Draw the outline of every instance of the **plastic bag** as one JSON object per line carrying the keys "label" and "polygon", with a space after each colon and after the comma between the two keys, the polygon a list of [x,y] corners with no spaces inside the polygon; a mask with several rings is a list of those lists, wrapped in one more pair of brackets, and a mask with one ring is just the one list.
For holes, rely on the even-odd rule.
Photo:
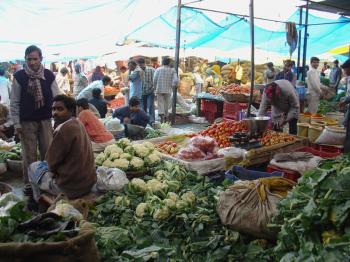
{"label": "plastic bag", "polygon": [[213,154],[217,152],[217,145],[216,141],[212,138],[207,136],[196,136],[190,139],[190,145],[199,149],[205,153],[206,154],[211,153]]}
{"label": "plastic bag", "polygon": [[189,117],[189,121],[194,122],[192,123],[202,124],[206,124],[209,122],[203,117],[197,117],[194,115],[190,115]]}
{"label": "plastic bag", "polygon": [[98,167],[97,172],[97,181],[96,186],[98,191],[103,192],[111,190],[112,191],[121,191],[125,185],[129,183],[129,181],[127,177],[125,172],[117,168]]}
{"label": "plastic bag", "polygon": [[239,232],[251,235],[258,238],[275,239],[278,234],[267,226],[272,218],[277,212],[277,205],[282,198],[286,196],[288,191],[291,190],[295,183],[287,179],[276,177],[272,177],[249,181],[237,181],[234,185],[229,187],[226,191],[222,192],[218,201],[217,212],[221,220],[222,224],[230,226],[235,230]]}
{"label": "plastic bag", "polygon": [[247,151],[243,149],[234,147],[228,147],[226,148],[225,148],[218,150],[218,154],[222,155],[226,158],[241,159],[245,159]]}
{"label": "plastic bag", "polygon": [[345,129],[340,128],[336,127],[326,127],[321,134],[317,139],[315,142],[315,143],[319,144],[338,145],[344,145],[346,134],[346,133]]}
{"label": "plastic bag", "polygon": [[117,130],[121,129],[121,127],[120,120],[117,118],[107,118],[104,123],[104,124],[108,131],[109,130]]}
{"label": "plastic bag", "polygon": [[206,158],[206,154],[198,148],[193,146],[189,146],[184,148],[183,148],[177,153],[177,157],[180,159],[185,160],[203,160]]}

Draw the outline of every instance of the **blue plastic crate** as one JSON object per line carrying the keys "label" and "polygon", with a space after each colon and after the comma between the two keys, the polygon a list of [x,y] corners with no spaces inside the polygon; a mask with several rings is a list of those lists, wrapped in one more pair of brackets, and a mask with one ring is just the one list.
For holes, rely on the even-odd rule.
{"label": "blue plastic crate", "polygon": [[281,172],[277,172],[277,171],[272,173],[264,172],[249,170],[239,166],[234,166],[230,171],[231,173],[229,174],[233,177],[231,178],[234,179],[239,180],[237,179],[244,180],[255,180],[260,178],[273,177],[282,177],[283,173]]}

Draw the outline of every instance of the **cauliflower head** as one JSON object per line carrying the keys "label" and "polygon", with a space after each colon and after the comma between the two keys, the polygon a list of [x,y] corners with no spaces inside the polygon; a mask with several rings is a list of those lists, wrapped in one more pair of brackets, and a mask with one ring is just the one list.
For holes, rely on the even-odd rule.
{"label": "cauliflower head", "polygon": [[115,159],[113,162],[114,167],[117,168],[118,168],[125,171],[129,168],[129,161],[125,159]]}
{"label": "cauliflower head", "polygon": [[167,197],[167,198],[172,200],[176,202],[180,199],[179,198],[177,194],[173,192],[168,192]]}
{"label": "cauliflower head", "polygon": [[129,184],[129,188],[133,189],[140,192],[146,192],[148,188],[147,185],[144,180],[143,180],[139,178],[134,178],[134,180],[133,178]]}
{"label": "cauliflower head", "polygon": [[135,152],[135,155],[141,158],[145,158],[150,152],[150,150],[142,144],[135,144],[134,143],[133,148]]}
{"label": "cauliflower head", "polygon": [[129,162],[133,157],[131,154],[127,153],[123,153],[121,154],[120,154],[119,158],[123,159],[127,159]]}
{"label": "cauliflower head", "polygon": [[153,219],[160,221],[168,219],[170,215],[169,209],[165,206],[164,206],[160,208],[155,210],[153,214]]}
{"label": "cauliflower head", "polygon": [[135,154],[135,150],[133,146],[131,145],[128,146],[124,148],[124,153],[127,153],[133,156]]}
{"label": "cauliflower head", "polygon": [[118,159],[120,156],[120,154],[116,152],[114,152],[110,154],[109,159],[112,160]]}
{"label": "cauliflower head", "polygon": [[115,205],[120,206],[124,206],[128,207],[130,204],[130,199],[126,196],[117,196],[115,199]]}
{"label": "cauliflower head", "polygon": [[114,161],[112,161],[109,159],[105,160],[102,164],[102,166],[110,168],[114,168],[115,166],[113,162]]}
{"label": "cauliflower head", "polygon": [[130,162],[130,167],[133,169],[139,170],[143,168],[144,166],[144,162],[141,158],[135,157],[133,157]]}
{"label": "cauliflower head", "polygon": [[142,143],[143,146],[147,148],[151,151],[153,151],[155,148],[154,144],[150,142],[146,141],[147,142]]}
{"label": "cauliflower head", "polygon": [[181,187],[181,183],[179,181],[173,180],[165,180],[165,183],[168,187],[169,191],[176,192],[178,192],[179,191]]}
{"label": "cauliflower head", "polygon": [[152,179],[148,181],[147,184],[148,191],[152,192],[153,193],[161,190],[166,189],[166,185],[159,181],[160,180],[154,179]]}
{"label": "cauliflower head", "polygon": [[178,200],[176,203],[176,208],[178,211],[182,211],[186,210],[189,206],[187,202],[183,200]]}
{"label": "cauliflower head", "polygon": [[126,138],[121,138],[123,139],[118,140],[116,144],[121,148],[124,149],[128,146],[131,145],[131,141],[130,140]]}
{"label": "cauliflower head", "polygon": [[194,192],[189,191],[185,193],[181,196],[181,199],[186,202],[190,205],[194,205],[194,204],[196,200],[196,198],[194,194],[192,193]]}
{"label": "cauliflower head", "polygon": [[152,166],[153,166],[159,163],[161,160],[160,156],[154,152],[150,154],[145,158],[145,160],[147,164],[147,165]]}
{"label": "cauliflower head", "polygon": [[167,207],[171,209],[177,208],[176,207],[176,202],[172,199],[164,199],[163,201],[166,207]]}
{"label": "cauliflower head", "polygon": [[105,153],[101,153],[99,154],[98,154],[95,160],[96,165],[101,166],[103,163],[107,158],[106,154]]}
{"label": "cauliflower head", "polygon": [[137,217],[142,218],[146,213],[148,208],[148,204],[146,203],[140,203],[136,208],[135,213]]}
{"label": "cauliflower head", "polygon": [[154,173],[155,177],[159,180],[164,180],[168,175],[169,177],[169,173],[167,171],[163,170],[159,170]]}
{"label": "cauliflower head", "polygon": [[117,153],[119,154],[123,153],[123,150],[115,144],[111,145],[110,145],[105,148],[104,153],[108,156],[109,156],[113,153]]}

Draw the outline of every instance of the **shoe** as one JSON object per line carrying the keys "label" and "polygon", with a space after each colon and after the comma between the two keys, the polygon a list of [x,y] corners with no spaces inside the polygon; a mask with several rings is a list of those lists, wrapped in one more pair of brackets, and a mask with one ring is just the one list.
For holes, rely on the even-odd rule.
{"label": "shoe", "polygon": [[30,184],[26,184],[23,189],[23,192],[24,196],[33,197],[33,193],[32,188]]}

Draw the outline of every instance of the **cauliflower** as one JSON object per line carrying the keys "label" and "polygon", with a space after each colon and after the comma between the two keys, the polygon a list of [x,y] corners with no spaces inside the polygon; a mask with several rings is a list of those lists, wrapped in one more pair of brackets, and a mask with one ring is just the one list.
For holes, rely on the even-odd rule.
{"label": "cauliflower", "polygon": [[116,144],[121,148],[124,149],[131,144],[131,141],[130,140],[126,138],[123,138],[119,140],[119,142],[118,140]]}
{"label": "cauliflower", "polygon": [[102,164],[102,166],[110,168],[114,168],[115,166],[113,162],[114,161],[112,161],[109,159],[105,160]]}
{"label": "cauliflower", "polygon": [[176,202],[176,200],[177,202],[179,198],[177,194],[172,192],[170,192],[167,194],[167,198],[172,200]]}
{"label": "cauliflower", "polygon": [[174,200],[170,199],[164,199],[163,201],[166,206],[171,209],[176,208],[176,202]]}
{"label": "cauliflower", "polygon": [[117,153],[119,154],[123,153],[123,150],[120,148],[115,144],[111,145],[110,145],[105,148],[104,153],[107,155],[105,156],[109,156],[113,153]]}
{"label": "cauliflower", "polygon": [[135,157],[133,157],[130,162],[130,167],[133,169],[139,170],[143,168],[144,166],[144,162],[141,158]]}
{"label": "cauliflower", "polygon": [[50,211],[64,218],[71,218],[77,221],[79,221],[83,219],[83,215],[75,208],[71,205],[62,200],[58,202],[57,202],[54,210]]}
{"label": "cauliflower", "polygon": [[176,203],[176,209],[179,211],[183,211],[187,209],[188,207],[189,206],[187,202],[183,200],[178,200]]}
{"label": "cauliflower", "polygon": [[165,180],[165,183],[168,187],[169,191],[176,192],[178,192],[180,189],[181,185],[179,181],[173,180]]}
{"label": "cauliflower", "polygon": [[120,154],[121,153],[114,152],[112,153],[111,154],[109,157],[110,160],[114,160],[119,158]]}
{"label": "cauliflower", "polygon": [[125,171],[126,170],[129,168],[129,161],[125,159],[115,159],[113,162],[114,167],[117,168],[118,168]]}
{"label": "cauliflower", "polygon": [[167,220],[165,219],[169,218],[170,214],[169,209],[165,206],[163,207],[162,207],[158,209],[157,208],[153,214],[153,219],[160,221],[163,220]]}
{"label": "cauliflower", "polygon": [[158,180],[162,180],[168,176],[169,174],[167,171],[163,170],[160,170],[156,171],[154,175],[155,175]]}
{"label": "cauliflower", "polygon": [[101,154],[98,154],[95,160],[96,165],[101,166],[103,163],[107,158],[107,156],[103,153],[99,153]]}
{"label": "cauliflower", "polygon": [[125,196],[117,196],[115,199],[115,205],[120,206],[124,206],[128,207],[130,205],[130,201],[128,197],[127,196],[123,197]]}
{"label": "cauliflower", "polygon": [[148,181],[147,184],[148,191],[152,192],[153,193],[161,190],[166,189],[167,186],[158,180],[156,179],[152,179]]}
{"label": "cauliflower", "polygon": [[148,187],[147,186],[147,185],[144,180],[138,178],[134,178],[134,180],[133,178],[129,184],[129,188],[132,189],[133,189],[140,192],[146,192]]}
{"label": "cauliflower", "polygon": [[129,162],[132,158],[132,155],[128,153],[123,153],[121,154],[120,154],[119,158],[123,159],[127,159]]}
{"label": "cauliflower", "polygon": [[139,157],[143,158],[147,156],[150,152],[150,150],[146,147],[142,145],[144,144],[134,144],[133,147],[134,150],[136,155]]}
{"label": "cauliflower", "polygon": [[153,151],[155,148],[153,143],[149,142],[145,142],[141,144],[143,145],[143,146],[147,148],[151,151]]}
{"label": "cauliflower", "polygon": [[127,146],[124,150],[124,153],[127,153],[133,156],[135,152],[135,150],[133,146],[131,145]]}
{"label": "cauliflower", "polygon": [[150,154],[145,158],[145,160],[147,164],[147,165],[152,166],[153,166],[159,163],[161,160],[160,156],[154,152]]}
{"label": "cauliflower", "polygon": [[148,208],[148,207],[147,203],[140,203],[136,208],[135,213],[137,217],[142,218],[145,214]]}
{"label": "cauliflower", "polygon": [[196,199],[195,195],[190,191],[189,191],[185,193],[181,196],[181,199],[188,203],[189,205],[193,205],[195,203]]}

